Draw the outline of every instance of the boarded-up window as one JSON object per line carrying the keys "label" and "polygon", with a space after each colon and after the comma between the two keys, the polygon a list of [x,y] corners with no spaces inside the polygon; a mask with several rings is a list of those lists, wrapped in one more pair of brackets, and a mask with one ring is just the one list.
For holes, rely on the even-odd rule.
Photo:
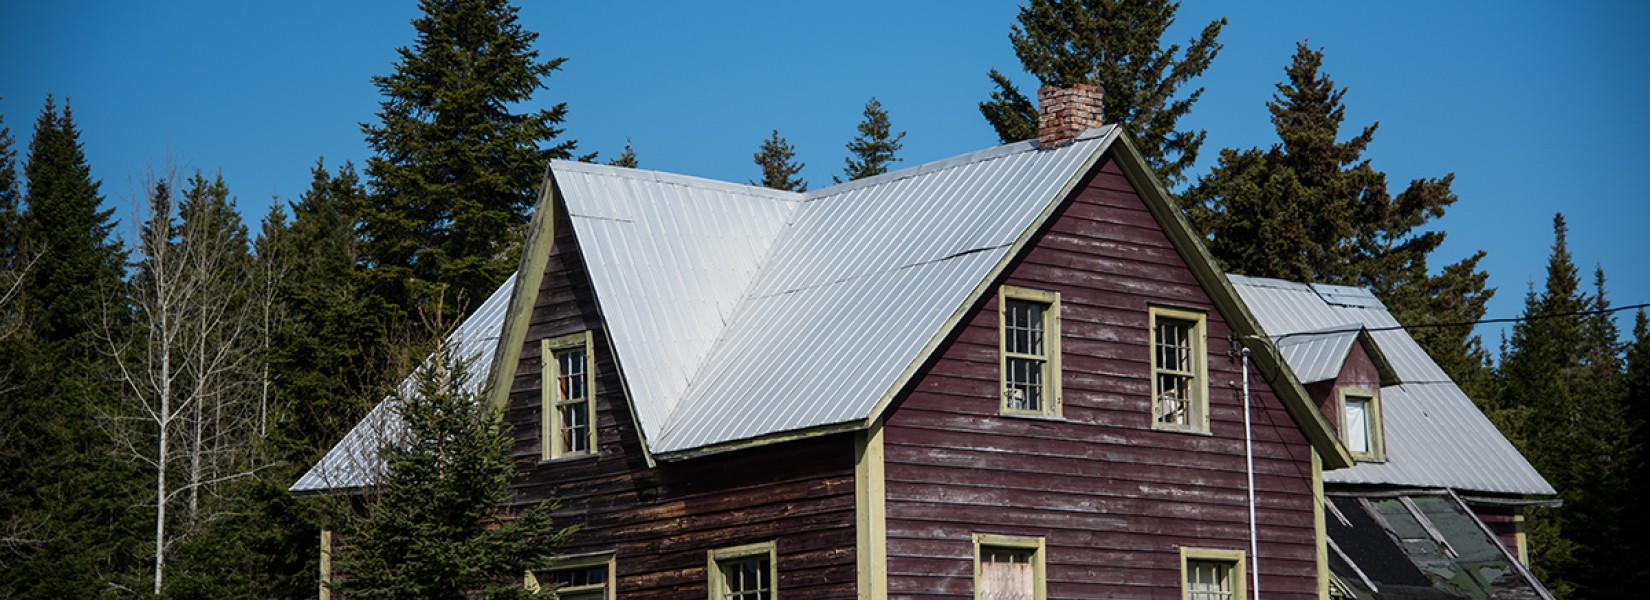
{"label": "boarded-up window", "polygon": [[980,598],[984,600],[1032,600],[1036,599],[1037,581],[1035,563],[1035,549],[980,546],[980,571],[977,583]]}

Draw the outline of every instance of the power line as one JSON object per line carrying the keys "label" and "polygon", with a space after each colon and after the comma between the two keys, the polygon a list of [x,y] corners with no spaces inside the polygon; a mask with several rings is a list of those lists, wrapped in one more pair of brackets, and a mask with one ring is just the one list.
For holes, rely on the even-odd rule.
{"label": "power line", "polygon": [[1486,324],[1526,322],[1563,318],[1614,313],[1629,310],[1650,308],[1650,303],[1640,303],[1602,309],[1596,309],[1521,317],[1485,319],[1469,322],[1441,323],[1429,323],[1375,327],[1358,326],[1350,328],[1318,330],[1296,332],[1274,336],[1267,336],[1271,342],[1275,343],[1287,338],[1299,336],[1330,335],[1363,331],[1377,332],[1392,331],[1405,331],[1413,329],[1460,327],[1469,327]]}

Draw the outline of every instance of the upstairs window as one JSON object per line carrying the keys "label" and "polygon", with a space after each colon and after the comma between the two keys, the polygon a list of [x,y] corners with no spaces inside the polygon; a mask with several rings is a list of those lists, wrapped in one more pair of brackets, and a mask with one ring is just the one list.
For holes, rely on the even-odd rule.
{"label": "upstairs window", "polygon": [[1060,415],[1060,300],[1057,292],[1002,286],[999,295],[1001,375],[1001,413],[1014,415],[1056,417]]}
{"label": "upstairs window", "polygon": [[1208,432],[1207,378],[1206,371],[1206,319],[1204,313],[1163,307],[1152,307],[1150,311],[1152,378],[1152,411],[1154,428],[1200,432]]}
{"label": "upstairs window", "polygon": [[777,577],[775,543],[770,542],[710,551],[708,564],[710,600],[771,600],[777,596]]}
{"label": "upstairs window", "polygon": [[1374,391],[1354,389],[1344,389],[1340,391],[1341,405],[1342,440],[1355,459],[1362,461],[1384,461],[1384,456],[1378,395]]}
{"label": "upstairs window", "polygon": [[591,350],[591,333],[587,332],[542,340],[541,355],[543,362],[543,396],[541,408],[541,442],[544,460],[590,454],[596,446],[593,374],[593,356]]}

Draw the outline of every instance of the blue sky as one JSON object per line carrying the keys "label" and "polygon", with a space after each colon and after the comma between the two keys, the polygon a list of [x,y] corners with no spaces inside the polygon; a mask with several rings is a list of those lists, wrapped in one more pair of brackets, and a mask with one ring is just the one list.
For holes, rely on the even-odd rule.
{"label": "blue sky", "polygon": [[[1220,148],[1263,146],[1276,141],[1265,107],[1298,40],[1326,50],[1326,70],[1347,89],[1348,131],[1378,119],[1381,127],[1366,156],[1395,183],[1454,172],[1459,201],[1437,225],[1450,235],[1433,260],[1440,266],[1483,248],[1496,295],[1488,317],[1516,317],[1529,284],[1542,282],[1555,211],[1567,214],[1572,252],[1585,271],[1602,264],[1616,305],[1650,302],[1649,196],[1641,183],[1650,135],[1650,36],[1642,35],[1650,4],[1631,2],[1187,2],[1169,38],[1183,43],[1212,18],[1229,17],[1222,54],[1199,82],[1207,91],[1183,125],[1209,131],[1198,173],[1205,173]],[[984,72],[997,66],[1032,90],[1036,81],[1022,75],[1006,37],[1017,10],[1015,2],[540,2],[521,2],[523,26],[539,33],[542,54],[569,58],[539,102],[568,102],[567,136],[610,158],[630,139],[644,167],[741,182],[758,176],[750,155],[774,127],[797,146],[807,180],[820,187],[838,173],[865,99],[878,96],[906,137],[907,166],[993,145],[996,138],[975,107],[991,90]],[[221,172],[253,221],[277,198],[290,201],[304,190],[316,158],[362,163],[369,153],[357,125],[373,119],[379,97],[369,77],[391,71],[395,48],[412,43],[416,2],[0,2],[0,111],[23,153],[46,93],[71,100],[90,162],[109,202],[127,222],[145,174],[172,166]],[[1493,348],[1499,329],[1485,329]]]}

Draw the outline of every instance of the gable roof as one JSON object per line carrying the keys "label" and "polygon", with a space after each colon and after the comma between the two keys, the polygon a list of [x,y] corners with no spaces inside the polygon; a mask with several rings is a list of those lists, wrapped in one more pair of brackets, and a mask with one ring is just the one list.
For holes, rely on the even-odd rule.
{"label": "gable roof", "polygon": [[1282,335],[1272,341],[1274,346],[1302,383],[1309,384],[1335,379],[1341,372],[1354,344],[1362,344],[1380,373],[1383,382],[1396,380],[1395,372],[1367,329],[1360,327],[1345,327],[1339,329],[1299,332]]}
{"label": "gable roof", "polygon": [[[401,420],[392,397],[385,397],[288,490],[298,494],[327,490],[359,488],[375,484],[387,467],[379,454],[379,446],[401,429]],[[513,274],[467,318],[447,336],[447,342],[457,357],[468,361],[469,380],[460,388],[463,393],[478,394],[494,365],[498,336],[505,318],[507,303],[514,289],[517,277]],[[415,394],[416,382],[414,375],[409,375],[398,385],[399,394]]]}
{"label": "gable roof", "polygon": [[1284,351],[1305,338],[1338,339],[1350,332],[1366,331],[1389,365],[1397,381],[1381,389],[1383,427],[1386,438],[1386,462],[1363,462],[1349,468],[1325,472],[1326,483],[1412,486],[1520,496],[1552,496],[1556,492],[1400,325],[1376,296],[1367,289],[1232,275],[1230,281],[1263,326],[1290,367],[1314,374],[1320,365],[1308,359],[1309,353]]}

